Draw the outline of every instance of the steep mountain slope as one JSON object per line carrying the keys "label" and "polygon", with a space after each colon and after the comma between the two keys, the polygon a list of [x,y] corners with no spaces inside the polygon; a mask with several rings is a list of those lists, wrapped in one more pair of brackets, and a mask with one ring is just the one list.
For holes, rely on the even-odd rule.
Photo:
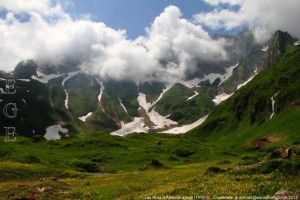
{"label": "steep mountain slope", "polygon": [[132,116],[133,117],[138,116],[138,104],[137,100],[138,94],[138,88],[136,84],[132,82],[126,81],[116,82],[118,81],[106,81],[105,83],[104,81],[105,88],[102,101],[104,108],[105,112],[114,119],[118,121],[122,121],[127,122],[131,121]]}
{"label": "steep mountain slope", "polygon": [[235,91],[239,85],[245,82],[253,77],[256,73],[273,65],[284,53],[287,46],[293,44],[294,40],[291,35],[286,32],[281,32],[283,31],[278,30],[270,40],[263,46],[257,46],[253,47],[253,50],[249,52],[246,56],[242,57],[238,67],[233,71],[233,75],[223,84],[221,88],[222,92],[229,94]]}
{"label": "steep mountain slope", "polygon": [[[76,126],[73,119],[66,111],[62,103],[63,100],[60,95],[64,95],[63,91],[55,83],[47,86],[37,81],[28,79],[16,79],[15,86],[17,90],[15,94],[11,95],[1,93],[1,102],[0,107],[1,111],[10,103],[16,103],[17,114],[15,118],[9,118],[1,114],[1,129],[0,131],[3,135],[5,131],[4,127],[16,127],[17,133],[24,136],[32,136],[38,134],[45,133],[45,129],[49,126],[54,125],[58,123],[65,126],[69,128],[71,133],[76,133]],[[0,88],[5,88],[6,84],[5,79],[0,79]],[[9,107],[8,111],[11,115],[15,107]]]}
{"label": "steep mountain slope", "polygon": [[297,116],[300,93],[300,83],[299,79],[300,75],[300,48],[297,46],[289,46],[284,56],[269,69],[263,71],[245,86],[235,93],[233,96],[223,103],[216,107],[215,111],[211,113],[203,125],[192,131],[192,134],[203,135],[213,134],[218,137],[228,135],[234,132],[241,132],[245,134],[251,134],[246,130],[252,126],[259,126],[269,121],[275,120],[277,114],[291,107],[295,108],[294,112]]}
{"label": "steep mountain slope", "polygon": [[140,92],[146,95],[146,98],[147,102],[153,102],[158,98],[165,88],[165,84],[161,82],[156,81],[152,82],[154,81],[150,82],[146,82],[139,84],[139,92]]}
{"label": "steep mountain slope", "polygon": [[203,116],[209,113],[213,108],[215,104],[211,101],[217,93],[217,84],[214,83],[215,87],[211,86],[212,85],[199,87],[189,88],[179,83],[173,86],[162,98],[155,107],[158,113],[165,116],[170,114],[169,118],[180,123],[186,124],[191,123],[199,119],[199,117]]}
{"label": "steep mountain slope", "polygon": [[100,85],[98,83],[93,77],[86,75],[82,73],[79,73],[65,83],[64,88],[68,93],[69,100],[68,103],[69,110],[72,114],[74,116],[78,118],[96,110],[97,110],[98,100],[97,98],[99,94],[100,89]]}

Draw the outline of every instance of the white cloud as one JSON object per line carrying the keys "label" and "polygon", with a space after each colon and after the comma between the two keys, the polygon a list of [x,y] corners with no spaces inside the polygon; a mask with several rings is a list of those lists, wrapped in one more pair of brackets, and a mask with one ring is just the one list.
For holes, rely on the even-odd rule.
{"label": "white cloud", "polygon": [[224,28],[228,30],[239,27],[248,23],[248,18],[244,13],[232,11],[233,10],[226,9],[218,10],[220,9],[215,9],[214,11],[206,13],[197,14],[194,16],[197,22],[201,24],[206,25],[213,29],[219,29]]}
{"label": "white cloud", "polygon": [[3,9],[17,13],[28,13],[35,12],[44,15],[53,15],[66,16],[62,9],[60,4],[52,5],[51,0],[1,0],[0,3],[0,9]]}
{"label": "white cloud", "polygon": [[[151,26],[147,30],[147,35],[133,40],[126,39],[126,31],[122,30],[115,30],[102,23],[89,21],[89,19],[73,20],[66,13],[62,12],[55,13],[57,18],[49,20],[42,12],[45,6],[50,10],[60,5],[50,5],[49,1],[43,0],[44,4],[35,4],[37,1],[32,0],[32,5],[27,7],[22,4],[16,4],[22,0],[16,0],[14,4],[3,7],[10,11],[3,20],[0,17],[0,37],[3,41],[0,42],[0,51],[5,53],[0,55],[0,60],[5,70],[11,70],[20,60],[33,59],[42,64],[47,63],[55,65],[63,64],[68,61],[72,61],[80,64],[80,66],[85,72],[98,75],[104,78],[111,78],[119,80],[126,79],[137,81],[156,78],[167,80],[172,79],[180,79],[184,78],[185,72],[194,68],[198,60],[219,60],[226,59],[225,51],[221,40],[215,41],[204,31],[200,25],[196,25],[189,21],[182,18],[180,10],[174,6],[167,7],[161,15],[156,18]],[[27,12],[31,18],[27,21],[23,22],[15,18],[15,12]],[[163,59],[167,64],[165,65],[160,64]]]}
{"label": "white cloud", "polygon": [[[5,17],[0,19],[0,51],[5,53],[0,53],[0,61],[5,70],[11,70],[20,60],[33,59],[42,64],[60,65],[70,61],[77,63],[85,72],[106,78],[110,78],[119,80],[128,79],[138,82],[143,80],[156,79],[169,81],[176,79],[184,79],[187,71],[195,70],[198,61],[215,62],[226,59],[226,53],[224,47],[226,41],[221,39],[212,39],[206,31],[199,24],[203,24],[215,29],[224,28],[229,29],[245,26],[250,26],[257,41],[262,42],[270,37],[270,33],[276,29],[286,30],[300,37],[299,27],[296,20],[300,17],[298,10],[299,0],[288,0],[288,4],[278,0],[204,0],[217,8],[211,12],[198,14],[194,16],[196,23],[182,17],[180,10],[174,6],[169,6],[158,16],[154,20],[150,27],[146,28],[146,35],[132,40],[127,39],[126,30],[115,30],[100,22],[94,22],[86,16],[78,20],[72,19],[63,9],[60,3],[52,3],[48,0],[1,0],[0,8],[8,11]],[[236,11],[229,9],[222,9],[219,3],[226,3],[232,5],[239,5],[240,9]],[[17,13],[26,13],[30,18],[25,21],[21,21],[15,17]]]}
{"label": "white cloud", "polygon": [[[300,4],[300,0],[288,0],[284,1],[280,0],[215,0],[204,0],[208,3],[217,7],[213,12],[203,13],[196,14],[194,17],[197,22],[215,29],[226,28],[224,29],[230,30],[234,28],[238,28],[242,26],[247,26],[253,28],[255,37],[263,34],[262,33],[269,35],[277,29],[280,29],[288,32],[300,38],[300,28],[297,21],[300,17],[300,11],[299,13]],[[236,11],[235,10],[223,9],[218,5],[221,3],[225,3],[231,5],[236,5],[240,6],[240,9]],[[263,41],[263,39],[259,37],[259,42]]]}
{"label": "white cloud", "polygon": [[96,23],[85,20],[72,21],[71,19],[65,18],[59,20],[54,23],[47,22],[39,13],[31,13],[29,21],[22,23],[17,20],[12,13],[9,13],[6,18],[0,21],[0,38],[4,40],[0,44],[0,48],[1,52],[7,52],[4,54],[0,54],[1,63],[5,66],[6,70],[12,70],[15,65],[21,60],[32,59],[36,60],[42,63],[61,64],[69,60],[72,60],[79,63],[91,57],[100,53],[105,50],[106,46],[111,45],[117,42],[125,39],[125,32],[113,30],[102,23]]}
{"label": "white cloud", "polygon": [[156,17],[151,27],[147,29],[148,34],[147,38],[143,38],[143,43],[149,51],[152,56],[158,60],[162,60],[170,62],[165,69],[166,74],[173,78],[177,76],[177,78],[182,78],[187,70],[191,70],[196,67],[196,62],[199,60],[212,61],[212,60],[216,61],[226,59],[226,54],[223,48],[223,41],[211,39],[207,32],[204,31],[201,26],[198,26],[183,18],[179,9],[174,6],[168,6],[160,16]]}
{"label": "white cloud", "polygon": [[222,3],[225,4],[236,5],[244,2],[246,0],[204,0],[204,2],[205,2],[212,5],[217,5]]}

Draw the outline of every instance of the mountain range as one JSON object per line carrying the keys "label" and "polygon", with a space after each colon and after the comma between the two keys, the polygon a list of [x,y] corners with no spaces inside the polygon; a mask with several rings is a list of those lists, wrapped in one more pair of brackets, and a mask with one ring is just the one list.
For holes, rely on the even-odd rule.
{"label": "mountain range", "polygon": [[[184,133],[199,125],[208,114],[215,110],[216,106],[228,98],[236,91],[246,84],[256,75],[272,66],[284,53],[288,45],[292,45],[297,41],[286,32],[279,31],[275,32],[272,38],[263,45],[258,45],[250,32],[246,30],[238,35],[226,37],[230,41],[227,49],[228,59],[222,62],[198,63],[196,71],[188,75],[186,80],[176,80],[169,82],[162,82],[158,80],[137,83],[127,80],[101,80],[97,77],[87,74],[76,67],[64,66],[51,67],[47,66],[38,66],[34,60],[21,61],[12,73],[0,73],[2,92],[5,87],[5,79],[16,79],[17,95],[1,95],[1,109],[9,102],[17,102],[18,116],[8,122],[4,121],[6,117],[2,116],[1,134],[4,134],[4,126],[15,126],[18,135],[31,137],[37,135],[54,135],[53,138],[67,137],[78,134],[81,129],[88,129],[92,132],[96,130],[102,130],[109,133],[122,136],[136,132],[151,132]],[[59,127],[68,129],[68,134],[54,131],[53,127]],[[49,126],[52,133],[45,131]],[[270,107],[269,112],[272,112]]]}
{"label": "mountain range", "polygon": [[[33,60],[23,61],[18,64],[13,72],[0,72],[0,110],[10,116],[17,110],[16,118],[8,118],[1,114],[0,133],[5,136],[5,127],[16,127],[17,139],[12,142],[0,141],[0,198],[7,199],[143,199],[150,197],[204,195],[207,199],[217,195],[269,197],[299,196],[300,178],[300,139],[299,135],[300,123],[300,52],[299,41],[286,32],[276,31],[271,39],[262,45],[257,44],[252,35],[246,30],[238,35],[226,37],[231,41],[227,49],[229,57],[225,62],[198,63],[196,71],[187,73],[187,79],[168,82],[157,80],[138,83],[127,80],[103,80],[71,66],[40,66]],[[13,80],[16,92],[10,95],[7,91],[7,80]]]}

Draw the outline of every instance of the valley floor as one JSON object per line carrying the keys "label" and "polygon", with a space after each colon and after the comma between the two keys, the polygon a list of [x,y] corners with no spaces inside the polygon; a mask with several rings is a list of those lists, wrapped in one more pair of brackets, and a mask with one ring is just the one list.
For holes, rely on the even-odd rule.
{"label": "valley floor", "polygon": [[145,171],[130,172],[106,175],[104,174],[96,174],[83,177],[58,179],[52,177],[44,178],[36,181],[6,182],[0,184],[0,196],[4,199],[21,199],[25,198],[32,199],[157,199],[169,196],[170,197],[182,199],[186,198],[190,199],[194,198],[197,199],[207,198],[211,199],[225,197],[238,197],[253,196],[270,197],[280,190],[287,190],[291,196],[299,192],[300,184],[300,176],[293,177],[288,174],[284,175],[275,173],[265,174],[255,174],[241,173],[237,174],[227,173],[207,172],[208,165],[215,165],[224,169],[235,167],[231,164],[225,165],[224,164],[211,163],[204,163],[181,166],[171,169],[164,169]]}
{"label": "valley floor", "polygon": [[299,107],[290,107],[262,125],[238,129],[234,132],[224,135],[215,133],[208,136],[198,135],[197,131],[185,135],[141,134],[132,135],[122,138],[101,133],[95,134],[83,134],[72,139],[55,141],[39,141],[39,138],[19,138],[13,143],[0,142],[0,199],[163,199],[167,197],[185,199],[208,197],[210,199],[217,199],[223,196],[231,197],[240,196],[263,196],[269,198],[278,193],[288,194],[293,197],[299,195],[300,181],[300,142],[299,133],[300,125],[297,121],[300,117]]}

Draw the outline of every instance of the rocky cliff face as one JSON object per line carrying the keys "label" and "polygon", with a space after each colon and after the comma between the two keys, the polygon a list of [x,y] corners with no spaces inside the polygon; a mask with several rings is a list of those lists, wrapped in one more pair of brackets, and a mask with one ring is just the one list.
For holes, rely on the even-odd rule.
{"label": "rocky cliff face", "polygon": [[293,44],[295,40],[293,38],[289,33],[278,30],[275,33],[272,40],[270,41],[268,51],[266,51],[266,53],[263,57],[258,64],[259,69],[263,70],[274,64],[284,53],[288,45],[292,45]]}
{"label": "rocky cliff face", "polygon": [[269,41],[262,45],[258,46],[253,46],[252,50],[240,60],[239,65],[233,72],[232,77],[225,82],[221,87],[221,91],[228,94],[233,93],[238,87],[240,85],[246,82],[254,76],[259,72],[266,69],[272,65],[284,54],[286,49],[288,45],[292,45],[295,41],[289,33],[278,30]]}

